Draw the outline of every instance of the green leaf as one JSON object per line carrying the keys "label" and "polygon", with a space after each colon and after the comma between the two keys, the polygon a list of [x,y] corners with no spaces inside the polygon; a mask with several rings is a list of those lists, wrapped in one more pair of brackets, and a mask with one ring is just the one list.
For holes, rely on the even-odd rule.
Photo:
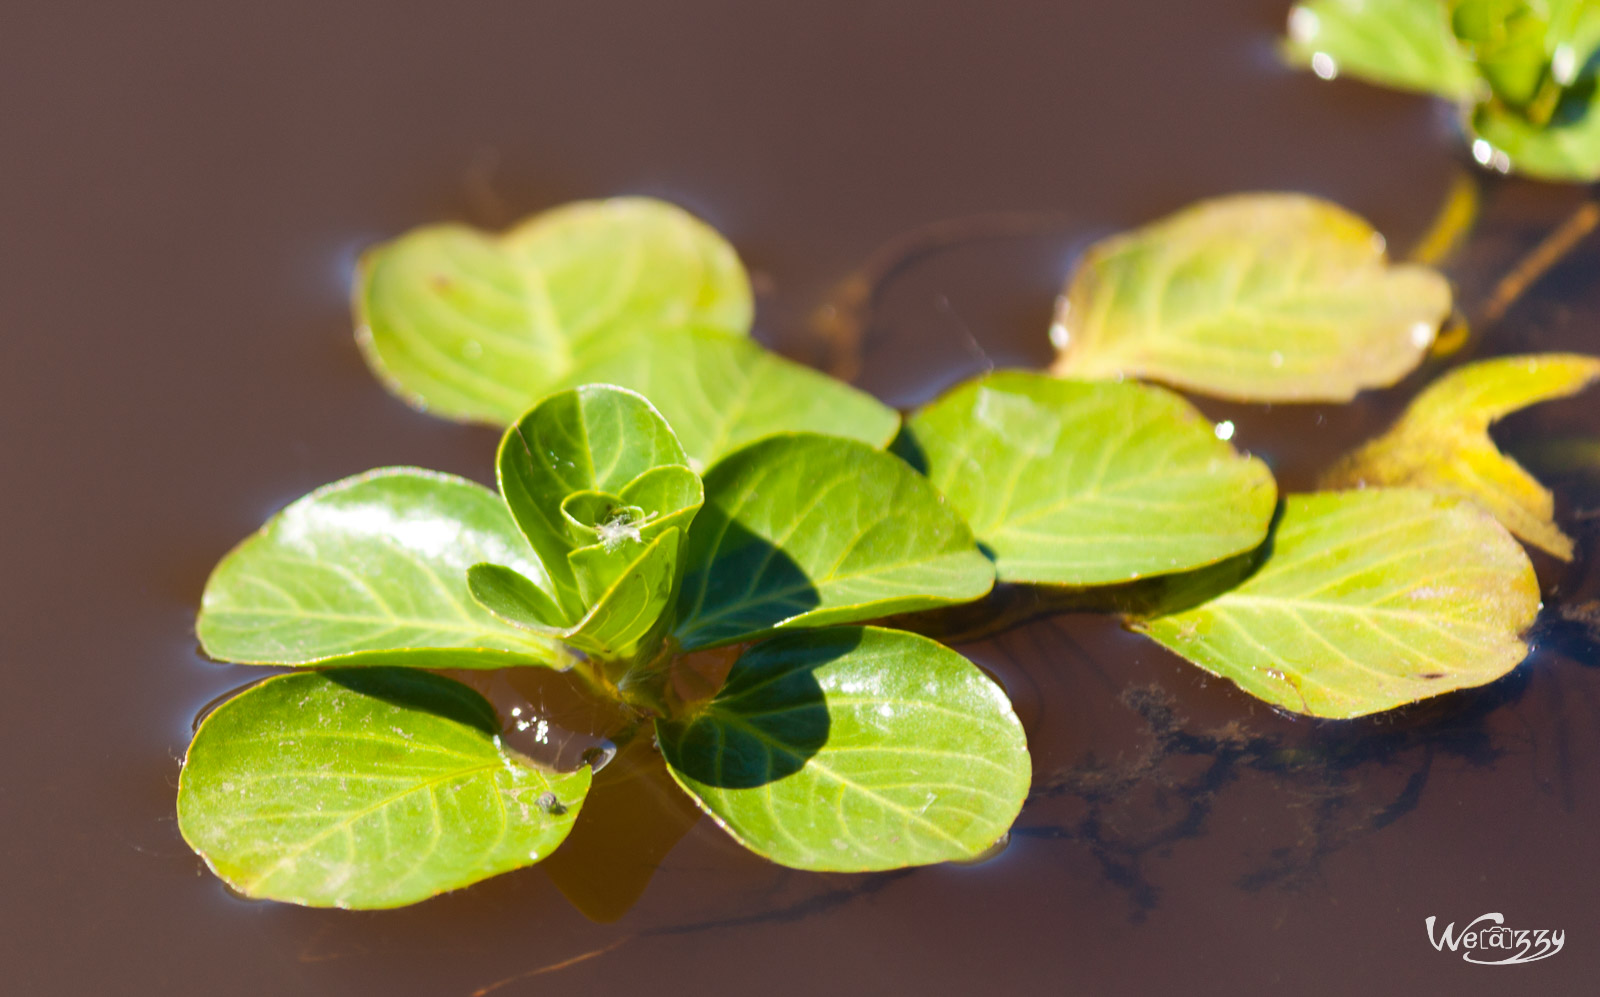
{"label": "green leaf", "polygon": [[781,432],[813,432],[852,438],[882,449],[892,439],[900,422],[896,411],[840,381],[767,351],[754,342],[689,328],[666,333],[649,332],[612,338],[569,377],[571,383],[611,383],[632,389],[648,397],[666,417],[697,470],[707,468],[728,453],[758,439]]}
{"label": "green leaf", "polygon": [[1297,194],[1247,194],[1205,201],[1149,226],[1096,244],[1084,257],[1062,301],[1052,335],[1061,351],[1053,371],[1062,376],[1095,379],[1147,377],[1218,397],[1265,401],[1343,401],[1365,388],[1390,385],[1417,365],[1452,306],[1449,285],[1436,271],[1418,265],[1388,265],[1382,238],[1361,219],[1326,201]]}
{"label": "green leaf", "polygon": [[603,660],[624,660],[637,654],[671,601],[676,575],[680,531],[674,527],[660,534],[643,549],[609,550],[597,545],[573,553],[606,561],[603,568],[591,569],[612,579],[606,589],[594,593],[586,615],[568,627],[551,623],[549,598],[532,582],[509,568],[491,564],[474,565],[468,575],[470,592],[481,605],[505,621]]}
{"label": "green leaf", "polygon": [[1546,180],[1565,182],[1589,182],[1600,179],[1600,86],[1592,75],[1581,85],[1563,93],[1547,124],[1538,124],[1497,103],[1483,103],[1473,110],[1470,125],[1476,137],[1471,151],[1475,159],[1484,166]]}
{"label": "green leaf", "polygon": [[580,354],[589,345],[640,327],[664,330],[693,325],[740,337],[748,333],[753,319],[753,302],[748,278],[733,248],[715,231],[682,209],[650,198],[628,197],[572,203],[535,216],[505,234],[504,247],[513,258],[542,276],[565,335]]}
{"label": "green leaf", "polygon": [[243,895],[321,907],[384,908],[406,905],[538,861],[561,844],[576,817],[592,778],[587,766],[569,774],[548,774],[499,744],[496,712],[483,698],[460,683],[413,669],[359,669],[285,675],[271,678],[224,703],[202,723],[189,749],[178,787],[179,831],[219,877]]}
{"label": "green leaf", "polygon": [[358,339],[370,367],[390,390],[411,404],[447,418],[507,425],[559,384],[588,352],[618,335],[691,326],[737,336],[748,333],[753,307],[748,281],[732,248],[713,231],[679,208],[643,197],[575,203],[534,217],[499,238],[459,225],[427,226],[369,250],[360,262],[355,299]]}
{"label": "green leaf", "polygon": [[1469,364],[1443,375],[1416,397],[1397,423],[1389,431],[1343,458],[1324,478],[1324,487],[1409,486],[1465,496],[1483,506],[1516,536],[1566,561],[1573,557],[1573,542],[1554,524],[1554,496],[1511,458],[1501,453],[1487,431],[1496,420],[1530,405],[1575,394],[1600,377],[1600,359],[1570,353],[1503,357]]}
{"label": "green leaf", "polygon": [[1527,0],[1454,0],[1452,23],[1455,34],[1473,53],[1479,70],[1497,98],[1520,109],[1533,100],[1545,81],[1549,58],[1545,40],[1550,27],[1548,19]]}
{"label": "green leaf", "polygon": [[[687,457],[662,416],[641,395],[608,385],[589,385],[562,391],[545,398],[506,432],[498,451],[497,468],[501,492],[513,516],[547,570],[563,618],[541,622],[562,627],[576,623],[593,608],[593,599],[609,588],[633,556],[595,558],[578,552],[599,545],[608,554],[638,554],[657,533],[673,529],[680,538],[699,509],[703,493],[698,479],[687,467]],[[669,547],[675,564],[678,551]]]}
{"label": "green leaf", "polygon": [[1452,30],[1450,12],[1444,0],[1309,0],[1291,8],[1285,51],[1291,61],[1309,67],[1325,78],[1346,74],[1391,87],[1431,93],[1453,100],[1471,99],[1481,87],[1475,64],[1458,42]]}
{"label": "green leaf", "polygon": [[505,624],[480,608],[467,592],[466,570],[473,564],[485,560],[507,565],[532,578],[544,579],[543,569],[498,495],[472,482],[414,468],[385,468],[335,482],[294,502],[228,555],[212,573],[204,592],[197,630],[204,652],[215,659],[252,664],[314,664],[335,660],[347,665],[410,664],[427,648],[428,667],[485,668],[561,663],[564,653],[550,641]]}
{"label": "green leaf", "polygon": [[970,528],[928,482],[897,457],[855,441],[811,434],[784,434],[748,446],[719,462],[706,477],[706,504],[692,528],[684,557],[688,565],[678,604],[677,637],[687,649],[741,641],[773,628],[826,626],[970,601],[985,595],[993,585],[993,566],[976,546]]}
{"label": "green leaf", "polygon": [[1006,834],[1029,790],[1030,764],[1024,733],[1003,691],[963,657],[929,639],[890,629],[843,627],[779,636],[756,646],[739,658],[718,695],[687,720],[657,720],[658,739],[674,779],[741,844],[771,860],[793,868],[835,872],[879,870],[973,858]]}
{"label": "green leaf", "polygon": [[1186,401],[1164,389],[1133,383],[1067,381],[1029,372],[1004,372],[967,382],[918,412],[907,424],[933,483],[965,517],[994,560],[1000,581],[1083,586],[1105,584],[1200,567],[1258,546],[1265,536],[1275,507],[1276,487],[1265,463],[1238,455]]}
{"label": "green leaf", "polygon": [[1374,489],[1289,496],[1257,569],[1249,556],[1169,581],[1158,609],[1132,626],[1214,675],[1228,678],[1250,694],[1289,711],[1328,718],[1348,718],[1386,710],[1430,696],[1492,682],[1516,667],[1528,649],[1519,637],[1533,622],[1540,605],[1537,578],[1521,546],[1491,517],[1466,500],[1409,489]]}

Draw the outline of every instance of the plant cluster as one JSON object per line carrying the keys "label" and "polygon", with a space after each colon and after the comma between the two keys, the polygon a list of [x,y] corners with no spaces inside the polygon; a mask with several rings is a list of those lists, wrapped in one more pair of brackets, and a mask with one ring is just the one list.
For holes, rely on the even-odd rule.
{"label": "plant cluster", "polygon": [[1453,310],[1450,283],[1427,265],[1390,262],[1382,239],[1366,222],[1325,201],[1289,193],[1213,199],[1090,248],[1066,287],[1050,334],[1059,354],[1050,371],[999,370],[959,385],[905,417],[847,385],[770,353],[749,338],[753,297],[735,251],[712,230],[675,207],[639,197],[568,205],[499,234],[432,225],[370,250],[358,270],[357,337],[372,369],[392,391],[424,411],[504,427],[495,467],[499,490],[419,468],[382,468],[328,485],[290,505],[221,561],[207,584],[196,630],[207,655],[228,662],[295,667],[227,700],[200,723],[179,781],[179,825],[188,843],[238,892],[316,906],[395,907],[541,860],[564,841],[581,811],[593,770],[554,771],[505,744],[495,708],[445,671],[544,667],[569,671],[626,718],[612,738],[653,737],[674,781],[742,845],[784,866],[821,871],[879,870],[980,856],[1007,832],[1028,794],[1031,771],[1024,733],[1001,687],[955,651],[913,631],[925,611],[985,603],[997,584],[1118,610],[1128,626],[1277,708],[1314,717],[1356,717],[1499,679],[1523,659],[1540,592],[1521,539],[1563,559],[1573,554],[1547,490],[1495,447],[1487,426],[1514,409],[1576,392],[1600,375],[1600,361],[1570,354],[1503,358],[1457,367],[1423,392],[1391,430],[1332,465],[1318,493],[1281,495],[1270,470],[1170,388],[1252,402],[1340,401],[1399,380],[1420,363]]}

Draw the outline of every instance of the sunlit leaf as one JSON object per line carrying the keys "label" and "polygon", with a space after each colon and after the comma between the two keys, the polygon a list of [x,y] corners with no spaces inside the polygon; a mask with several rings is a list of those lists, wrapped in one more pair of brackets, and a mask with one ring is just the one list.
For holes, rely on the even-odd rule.
{"label": "sunlit leaf", "polygon": [[900,421],[895,411],[844,383],[772,353],[751,341],[690,328],[669,333],[649,333],[611,338],[568,377],[572,383],[612,383],[643,393],[665,416],[696,467],[704,469],[728,453],[758,439],[778,432],[805,431],[848,437],[882,448],[894,435]]}
{"label": "sunlit leaf", "polygon": [[404,905],[539,861],[562,842],[576,817],[591,779],[587,766],[569,774],[548,774],[499,744],[496,712],[481,696],[453,680],[411,669],[363,669],[293,674],[269,679],[223,704],[199,726],[179,781],[178,811],[180,832],[218,876],[241,894],[314,906],[381,908]]}
{"label": "sunlit leaf", "polygon": [[[642,396],[613,386],[589,385],[549,395],[507,431],[498,450],[497,468],[501,492],[516,521],[539,556],[553,585],[552,599],[563,611],[562,619],[541,621],[560,628],[578,622],[657,533],[675,529],[679,538],[697,513],[703,495],[698,478],[687,467],[687,457],[663,418]],[[599,546],[605,558],[578,552]]]}
{"label": "sunlit leaf", "polygon": [[1600,377],[1600,359],[1570,353],[1503,357],[1469,364],[1443,375],[1418,396],[1391,430],[1342,459],[1325,477],[1324,487],[1409,486],[1462,495],[1482,505],[1518,537],[1565,560],[1573,555],[1572,541],[1555,525],[1553,495],[1514,461],[1499,451],[1487,430],[1493,422],[1528,405],[1575,394]]}
{"label": "sunlit leaf", "polygon": [[1296,194],[1251,194],[1208,200],[1146,227],[1096,244],[1084,257],[1060,304],[1053,336],[1060,351],[1054,373],[1095,380],[1142,376],[1225,398],[1271,401],[1347,400],[1362,389],[1392,384],[1418,364],[1452,305],[1449,284],[1436,272],[1423,266],[1387,263],[1383,239],[1359,218],[1330,203]]}
{"label": "sunlit leaf", "polygon": [[1454,100],[1470,99],[1481,87],[1475,64],[1454,36],[1448,4],[1442,0],[1310,0],[1295,5],[1290,12],[1286,52],[1292,61],[1312,68],[1321,76],[1349,75],[1392,87],[1432,93]]}
{"label": "sunlit leaf", "polygon": [[657,721],[658,738],[674,778],[740,843],[777,863],[796,868],[834,872],[879,870],[975,857],[1003,837],[1018,814],[1031,780],[1025,736],[1004,692],[965,658],[929,639],[890,629],[842,627],[780,635],[741,656],[720,692],[698,712],[680,721]]}
{"label": "sunlit leaf", "polygon": [[517,261],[541,274],[564,334],[580,354],[589,345],[642,326],[662,330],[692,325],[733,335],[747,335],[754,315],[749,280],[734,250],[716,231],[678,207],[650,198],[627,197],[571,203],[534,216],[504,235],[504,247]]}
{"label": "sunlit leaf", "polygon": [[468,592],[466,574],[471,565],[484,560],[506,565],[531,578],[544,579],[543,569],[498,495],[476,484],[447,475],[410,468],[387,468],[339,481],[305,496],[272,518],[261,531],[244,541],[217,566],[206,586],[196,630],[206,654],[221,660],[262,664],[311,664],[336,659],[345,664],[410,664],[418,648],[429,648],[428,667],[489,668],[561,662],[563,652],[551,641],[503,623],[477,605]]}
{"label": "sunlit leaf", "polygon": [[706,503],[691,531],[685,555],[687,569],[679,599],[677,637],[688,648],[735,642],[772,628],[843,623],[969,601],[983,596],[993,585],[993,567],[976,546],[970,528],[924,477],[896,457],[856,441],[810,434],[784,434],[750,445],[719,462],[706,476]]}
{"label": "sunlit leaf", "polygon": [[1202,668],[1283,709],[1321,717],[1344,718],[1378,712],[1441,693],[1488,683],[1512,670],[1528,651],[1520,636],[1532,623],[1540,606],[1538,583],[1523,548],[1491,517],[1464,499],[1410,489],[1372,489],[1289,496],[1257,569],[1249,556],[1169,581],[1158,609],[1132,625]]}
{"label": "sunlit leaf", "polygon": [[1187,402],[1164,389],[1133,383],[1067,381],[1035,373],[1003,372],[963,384],[917,413],[907,427],[932,482],[965,517],[982,545],[994,556],[998,580],[1080,586],[1110,583],[1200,567],[1258,546],[1266,533],[1277,498],[1273,478],[1261,460],[1239,456]]}
{"label": "sunlit leaf", "polygon": [[733,249],[710,228],[674,206],[641,197],[575,203],[536,216],[500,237],[457,225],[427,226],[369,250],[361,260],[356,287],[357,336],[370,366],[390,390],[416,406],[447,418],[507,425],[563,381],[588,352],[615,336],[690,326],[732,336],[748,333],[753,304],[748,281]]}

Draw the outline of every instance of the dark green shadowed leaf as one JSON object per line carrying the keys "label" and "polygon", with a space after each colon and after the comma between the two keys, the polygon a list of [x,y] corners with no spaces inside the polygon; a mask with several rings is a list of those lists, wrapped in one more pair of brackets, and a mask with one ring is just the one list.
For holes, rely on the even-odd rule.
{"label": "dark green shadowed leaf", "polygon": [[457,225],[426,226],[367,251],[360,264],[355,295],[357,336],[370,367],[391,391],[418,407],[447,418],[507,425],[562,382],[587,353],[618,334],[670,330],[689,325],[731,336],[747,334],[753,310],[748,281],[732,248],[713,231],[675,206],[643,198],[580,202],[538,215],[501,237]]}
{"label": "dark green shadowed leaf", "polygon": [[1060,305],[1052,335],[1060,352],[1053,373],[1087,379],[1149,378],[1218,397],[1262,401],[1344,401],[1365,388],[1391,385],[1417,365],[1451,308],[1451,291],[1443,276],[1424,266],[1387,263],[1383,239],[1363,220],[1328,202],[1300,194],[1242,194],[1205,201],[1143,228],[1095,244],[1081,262]]}
{"label": "dark green shadowed leaf", "polygon": [[559,846],[572,826],[591,781],[588,767],[566,775],[544,772],[498,743],[499,722],[487,701],[460,683],[412,669],[360,669],[286,675],[269,679],[223,704],[202,723],[189,749],[179,783],[178,816],[182,836],[231,887],[248,896],[315,906],[382,908],[401,906],[536,862]]}
{"label": "dark green shadowed leaf", "polygon": [[1003,691],[965,658],[929,639],[894,630],[843,627],[781,635],[751,648],[734,666],[721,692],[698,712],[680,721],[657,721],[657,736],[674,778],[742,845],[784,866],[820,871],[870,871],[972,858],[1005,835],[1020,810],[1030,783],[1030,763],[1023,731]]}
{"label": "dark green shadowed leaf", "polygon": [[[501,492],[514,517],[548,571],[556,603],[563,609],[563,624],[575,623],[593,607],[588,595],[608,589],[614,577],[581,576],[569,558],[574,551],[600,540],[609,551],[637,552],[662,528],[686,529],[700,505],[700,484],[687,468],[687,457],[663,418],[641,395],[608,385],[589,385],[549,395],[506,432],[499,449],[497,467]],[[619,506],[607,513],[606,497],[615,495]],[[594,521],[578,522],[578,515]]]}
{"label": "dark green shadowed leaf", "polygon": [[1246,557],[1170,581],[1159,608],[1131,625],[1213,674],[1230,679],[1250,694],[1289,711],[1330,718],[1348,718],[1390,709],[1430,696],[1492,682],[1516,667],[1528,650],[1519,636],[1532,624],[1541,603],[1533,568],[1522,548],[1492,517],[1464,499],[1408,489],[1374,489],[1289,496],[1255,573]]}
{"label": "dark green shadowed leaf", "polygon": [[599,545],[574,552],[573,558],[588,574],[610,578],[607,588],[595,591],[587,613],[576,622],[566,626],[549,623],[552,606],[540,599],[545,595],[531,581],[504,567],[491,564],[474,565],[469,573],[469,587],[475,600],[502,620],[600,659],[621,660],[634,656],[670,603],[676,576],[680,531],[672,527],[642,548],[634,545],[627,550],[607,550]]}
{"label": "dark green shadowed leaf", "polygon": [[1479,93],[1481,85],[1475,64],[1452,32],[1450,12],[1446,0],[1309,0],[1291,8],[1285,51],[1291,61],[1311,68],[1321,76],[1349,75],[1382,85],[1436,94],[1451,100],[1467,100]]}
{"label": "dark green shadowed leaf", "polygon": [[916,414],[907,424],[933,483],[965,517],[994,561],[1000,581],[1085,586],[1111,583],[1201,567],[1257,546],[1265,536],[1275,504],[1275,483],[1263,462],[1237,454],[1187,402],[1164,389],[1133,383],[1067,381],[1035,373],[1002,372],[963,384]]}
{"label": "dark green shadowed leaf", "polygon": [[503,623],[479,607],[467,591],[466,572],[471,565],[484,560],[506,565],[531,578],[543,579],[543,569],[498,496],[477,484],[447,475],[410,468],[388,468],[349,478],[315,491],[286,508],[232,552],[216,567],[206,586],[196,630],[205,653],[220,660],[254,664],[312,664],[336,659],[345,664],[409,664],[426,648],[428,667],[495,668],[531,664],[560,664],[563,654],[553,642]]}
{"label": "dark green shadowed leaf", "polygon": [[1469,364],[1443,375],[1415,398],[1398,422],[1383,435],[1345,457],[1324,476],[1324,487],[1405,486],[1462,495],[1486,508],[1516,536],[1564,560],[1572,559],[1573,543],[1554,522],[1554,496],[1511,458],[1501,453],[1487,431],[1493,422],[1524,407],[1577,393],[1600,377],[1600,359],[1570,353],[1503,357]]}
{"label": "dark green shadowed leaf", "polygon": [[648,332],[616,337],[601,346],[569,376],[570,383],[610,383],[633,389],[648,397],[664,415],[697,468],[704,469],[728,453],[758,439],[779,432],[805,431],[852,438],[879,448],[886,446],[900,424],[897,412],[838,380],[786,359],[750,341],[694,328],[665,333]]}
{"label": "dark green shadowed leaf", "polygon": [[977,547],[969,527],[929,482],[898,458],[856,441],[810,434],[784,434],[754,444],[720,461],[706,476],[706,504],[695,521],[685,552],[687,567],[678,604],[677,637],[687,649],[743,640],[775,627],[830,625],[970,601],[986,594],[993,584],[993,566]]}

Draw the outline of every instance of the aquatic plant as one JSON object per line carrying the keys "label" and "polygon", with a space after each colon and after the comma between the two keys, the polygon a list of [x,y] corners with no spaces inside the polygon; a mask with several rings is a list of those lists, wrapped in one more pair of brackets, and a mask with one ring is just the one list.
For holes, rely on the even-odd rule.
{"label": "aquatic plant", "polygon": [[1537,579],[1514,533],[1559,556],[1570,554],[1547,493],[1488,440],[1488,422],[1526,404],[1576,391],[1600,373],[1600,362],[1573,356],[1510,358],[1460,368],[1423,393],[1394,429],[1329,470],[1326,492],[1281,496],[1269,468],[1159,381],[1194,392],[1258,401],[1339,400],[1398,381],[1424,358],[1453,307],[1449,283],[1427,265],[1388,262],[1382,238],[1361,219],[1314,197],[1265,193],[1216,199],[1090,248],[1064,291],[1051,335],[1060,355],[1051,371],[997,371],[957,386],[905,418],[861,392],[754,344],[749,283],[731,246],[674,206],[639,198],[568,205],[497,235],[432,225],[370,250],[359,267],[357,336],[375,373],[408,403],[446,417],[505,426],[496,464],[499,492],[436,472],[388,467],[331,484],[290,505],[222,561],[207,584],[197,628],[205,653],[220,660],[307,669],[267,679],[221,705],[200,724],[179,782],[180,829],[216,872],[241,893],[316,905],[392,907],[541,860],[570,832],[591,782],[590,765],[560,772],[513,749],[491,704],[442,670],[562,668],[626,718],[613,738],[653,737],[676,783],[739,842],[778,863],[813,871],[877,870],[978,856],[1004,835],[1027,796],[1030,774],[1024,734],[1001,688],[956,652],[920,634],[955,612],[1001,627],[1007,617],[993,586],[1039,593],[1038,605],[1115,610],[1131,627],[1279,709],[1320,717],[1357,717],[1496,679],[1518,665],[1539,603]]}

